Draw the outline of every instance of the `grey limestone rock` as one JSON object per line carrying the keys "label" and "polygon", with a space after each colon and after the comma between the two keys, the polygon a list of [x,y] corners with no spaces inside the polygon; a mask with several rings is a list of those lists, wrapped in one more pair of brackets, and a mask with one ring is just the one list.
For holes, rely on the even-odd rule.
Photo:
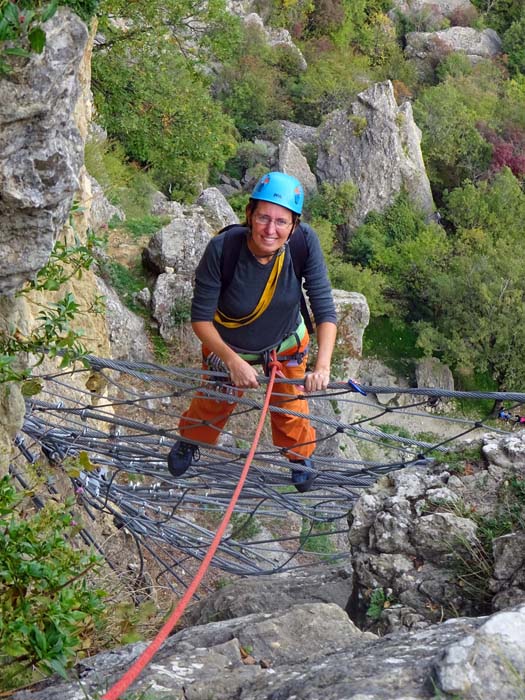
{"label": "grey limestone rock", "polygon": [[[429,700],[445,693],[467,700],[516,700],[521,697],[525,640],[523,607],[517,607],[490,617],[454,619],[413,632],[394,632],[379,638],[360,632],[336,604],[308,603],[271,613],[255,613],[231,620],[211,623],[182,630],[168,639],[129,691],[138,693],[154,691],[155,697],[173,700],[279,700],[298,698],[306,700]],[[76,669],[81,680],[70,682],[54,679],[13,694],[14,700],[92,700],[119,678],[144,649],[144,642],[83,660]]]}
{"label": "grey limestone rock", "polygon": [[167,268],[172,268],[179,275],[191,282],[196,267],[212,234],[212,228],[201,211],[194,210],[187,215],[177,216],[166,226],[155,233],[143,253],[143,258],[146,265],[159,273],[165,272]]}
{"label": "grey limestone rock", "polygon": [[412,202],[425,213],[430,214],[435,209],[420,147],[421,133],[414,121],[410,103],[396,104],[392,83],[387,81],[374,85],[358,95],[357,99],[348,109],[336,111],[328,115],[319,130],[319,149],[316,171],[317,181],[338,184],[351,181],[357,188],[356,201],[348,220],[349,231],[363,222],[367,214],[373,211],[382,212],[391,204],[404,187]]}
{"label": "grey limestone rock", "polygon": [[435,32],[412,32],[406,35],[407,44],[405,50],[406,57],[420,62],[431,61],[435,62],[445,57],[452,52],[463,53],[473,64],[485,59],[491,59],[501,54],[502,50],[501,39],[493,29],[478,30],[468,27],[451,27],[451,28]]}
{"label": "grey limestone rock", "polygon": [[211,187],[204,190],[199,196],[196,201],[197,205],[201,206],[208,221],[214,230],[217,231],[230,224],[239,224],[239,219],[225,197],[219,189],[214,187]]}
{"label": "grey limestone rock", "polygon": [[317,184],[315,176],[311,171],[307,161],[297,146],[289,139],[285,137],[279,147],[279,159],[278,168],[279,170],[295,177],[302,183],[305,193],[305,197],[317,193]]}
{"label": "grey limestone rock", "polygon": [[114,290],[107,285],[102,279],[98,278],[97,284],[106,301],[106,311],[105,315],[111,349],[112,358],[136,361],[153,361],[153,353],[150,341],[145,328],[144,320],[125,307]]}
{"label": "grey limestone rock", "polygon": [[12,74],[0,78],[0,237],[2,255],[0,261],[0,294],[12,294],[46,264],[58,235],[68,218],[73,198],[79,183],[79,174],[83,159],[83,140],[74,120],[74,110],[80,95],[78,72],[88,37],[87,26],[69,8],[59,8],[54,17],[45,24],[47,42],[42,54],[33,53],[29,59],[16,59]]}

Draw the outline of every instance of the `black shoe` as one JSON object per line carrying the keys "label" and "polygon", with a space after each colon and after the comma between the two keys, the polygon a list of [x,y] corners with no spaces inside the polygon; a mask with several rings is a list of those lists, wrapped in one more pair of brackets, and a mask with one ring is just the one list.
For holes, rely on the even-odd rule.
{"label": "black shoe", "polygon": [[194,458],[196,462],[199,458],[199,454],[198,447],[181,440],[177,440],[174,444],[169,453],[167,459],[169,472],[175,477],[179,477],[183,475],[190,466]]}
{"label": "black shoe", "polygon": [[[316,471],[305,471],[296,469],[292,469],[292,483],[298,491],[302,493],[310,490],[317,475]],[[292,463],[297,464],[301,464],[313,470],[314,466],[313,460],[307,458]]]}

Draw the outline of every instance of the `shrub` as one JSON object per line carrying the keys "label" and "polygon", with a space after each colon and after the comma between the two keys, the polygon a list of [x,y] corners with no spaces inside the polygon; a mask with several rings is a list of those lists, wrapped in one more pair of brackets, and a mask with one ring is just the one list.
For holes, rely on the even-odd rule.
{"label": "shrub", "polygon": [[89,589],[85,576],[100,565],[99,557],[74,547],[74,536],[79,528],[69,511],[73,502],[67,501],[62,505],[48,503],[40,510],[35,511],[23,496],[16,492],[9,477],[5,476],[0,481],[0,660],[2,684],[3,689],[16,687],[32,679],[32,666],[44,673],[55,672],[65,675],[65,668],[84,648],[88,648],[97,624],[101,623],[104,610],[102,604],[103,592]]}
{"label": "shrub", "polygon": [[520,74],[525,74],[525,14],[520,20],[513,23],[505,33],[503,37],[503,50],[507,55],[507,62],[509,69],[513,75]]}
{"label": "shrub", "polygon": [[231,122],[221,110],[220,105],[212,99],[205,79],[175,50],[173,42],[167,42],[161,47],[152,41],[133,45],[133,62],[129,57],[130,48],[124,40],[114,42],[110,49],[95,54],[93,60],[93,82],[95,101],[102,123],[110,135],[123,144],[127,157],[147,167],[158,186],[175,199],[188,199],[199,193],[212,168],[221,170],[226,160],[235,150],[235,138]]}

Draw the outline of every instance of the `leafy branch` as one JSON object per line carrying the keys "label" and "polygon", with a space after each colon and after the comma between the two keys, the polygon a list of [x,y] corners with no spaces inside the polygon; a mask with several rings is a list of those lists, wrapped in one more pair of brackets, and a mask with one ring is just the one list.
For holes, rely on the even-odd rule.
{"label": "leafy branch", "polygon": [[[28,381],[34,368],[41,364],[45,357],[61,357],[60,367],[68,366],[77,361],[83,361],[88,351],[81,342],[82,331],[73,329],[72,323],[82,311],[71,292],[67,292],[62,299],[42,307],[37,317],[38,326],[26,335],[17,327],[0,332],[0,383],[12,381],[24,382],[21,389],[25,396],[40,392],[40,382]],[[38,273],[35,280],[28,282],[18,295],[25,295],[34,290],[41,291],[56,291],[66,282],[74,277],[81,278],[83,271],[88,269],[93,265],[95,249],[101,242],[90,232],[84,245],[75,239],[75,246],[68,246],[61,242],[57,242],[48,262]],[[36,357],[31,367],[21,367],[20,356]],[[94,313],[100,313],[101,309],[100,298],[96,298],[89,310]]]}
{"label": "leafy branch", "polygon": [[58,9],[58,0],[52,0],[48,3],[42,4],[38,2],[21,2],[17,3],[0,0],[0,76],[9,74],[12,69],[7,57],[14,56],[28,58],[34,52],[39,54],[43,52],[46,42],[46,34],[41,25],[51,19]]}

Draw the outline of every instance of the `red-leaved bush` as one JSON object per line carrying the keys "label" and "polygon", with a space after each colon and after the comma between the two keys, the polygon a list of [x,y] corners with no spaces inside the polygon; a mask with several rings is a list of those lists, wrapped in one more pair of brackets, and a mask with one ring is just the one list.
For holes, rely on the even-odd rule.
{"label": "red-leaved bush", "polygon": [[482,135],[493,147],[492,161],[489,167],[489,172],[494,173],[498,172],[505,166],[509,168],[516,177],[520,178],[525,175],[525,130],[519,128],[515,126],[507,127],[500,135],[486,125],[478,123],[477,128]]}

